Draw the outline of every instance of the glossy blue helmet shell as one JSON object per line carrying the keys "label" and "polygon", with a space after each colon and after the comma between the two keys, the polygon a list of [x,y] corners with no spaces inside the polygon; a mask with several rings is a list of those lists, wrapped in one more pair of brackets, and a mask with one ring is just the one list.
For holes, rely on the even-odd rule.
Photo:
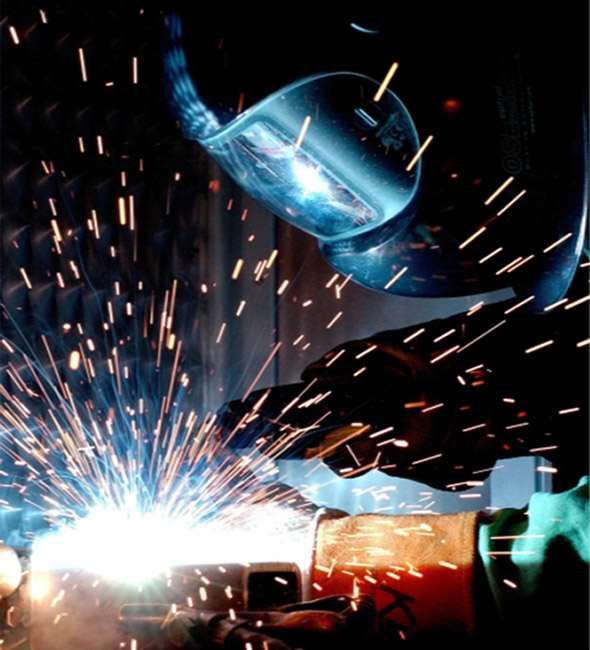
{"label": "glossy blue helmet shell", "polygon": [[[432,77],[439,94],[423,92],[431,86],[419,76],[405,91],[429,99],[426,106],[412,102],[412,114],[418,106],[422,121],[418,127],[434,131],[434,142],[423,157],[415,160],[427,132],[419,136],[410,112],[389,88],[378,94],[379,82],[351,71],[308,76],[273,93],[227,123],[201,99],[189,73],[182,43],[179,17],[173,13],[166,18],[164,68],[170,105],[186,137],[197,141],[244,190],[282,218],[317,237],[325,259],[358,284],[389,293],[426,297],[469,295],[510,287],[529,299],[529,307],[538,312],[563,297],[575,272],[586,236],[588,163],[584,103],[576,86],[557,77],[548,85],[541,51],[528,48],[526,39],[515,39],[522,52],[500,56],[483,46],[458,66],[448,67],[452,88],[459,86],[461,100],[450,99],[459,109],[446,107],[445,84]],[[508,178],[513,182],[493,203],[485,199]]]}

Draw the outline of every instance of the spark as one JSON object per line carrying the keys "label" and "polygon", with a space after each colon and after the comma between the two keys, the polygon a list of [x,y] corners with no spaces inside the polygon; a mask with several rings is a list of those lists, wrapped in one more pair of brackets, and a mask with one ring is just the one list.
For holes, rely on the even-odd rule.
{"label": "spark", "polygon": [[455,328],[452,329],[439,336],[432,341],[435,343],[437,343],[456,332]]}
{"label": "spark", "polygon": [[480,259],[478,263],[480,264],[484,263],[502,251],[504,249],[501,247],[495,250],[487,255]]}
{"label": "spark", "polygon": [[[193,528],[209,513],[218,512],[221,505],[232,498],[247,506],[259,483],[239,459],[232,459],[211,435],[215,418],[208,417],[199,425],[195,413],[182,411],[182,394],[187,385],[186,373],[180,374],[182,342],[172,330],[176,284],[166,293],[160,319],[149,316],[145,304],[124,303],[127,316],[146,314],[144,327],[153,327],[160,341],[170,342],[171,359],[169,380],[162,393],[151,394],[150,384],[146,384],[146,399],[132,390],[132,377],[123,341],[102,350],[95,337],[85,337],[82,325],[63,324],[63,332],[80,333],[79,349],[64,351],[67,367],[74,371],[83,366],[87,378],[83,383],[100,401],[84,402],[60,375],[49,338],[41,337],[54,377],[44,370],[43,362],[26,360],[27,374],[18,375],[13,395],[6,392],[7,408],[0,408],[0,446],[7,452],[11,443],[21,452],[13,461],[27,468],[32,482],[24,487],[30,494],[26,502],[35,504],[55,526],[55,532],[35,546],[36,567],[77,564],[122,576],[133,564],[127,557],[122,568],[114,566],[124,540],[128,540],[132,559],[148,538],[157,544],[155,531],[144,532],[148,512],[158,518],[154,529],[160,534],[189,539]],[[216,472],[202,475],[203,464],[215,451],[227,459]],[[104,308],[115,341],[118,322],[113,302],[105,297]],[[89,535],[89,543],[81,543],[84,527],[90,524],[94,512],[102,524]],[[165,562],[177,562],[181,551],[169,537],[162,544],[175,552]],[[21,355],[18,347],[1,337],[2,348],[12,355]],[[195,556],[195,540],[203,536],[203,529],[193,537],[192,562],[202,561],[201,551]],[[23,392],[32,403],[29,410],[15,391]],[[153,350],[162,361],[167,351],[159,345]],[[80,282],[84,281],[73,260],[68,261]],[[100,374],[93,371],[102,359],[106,364]],[[122,293],[119,281],[112,284],[115,294]],[[86,556],[76,555],[73,550],[86,547]],[[277,343],[261,373],[279,349]],[[235,551],[226,550],[224,559],[235,557]],[[140,563],[155,568],[154,563],[143,558]],[[228,515],[231,525],[238,509]],[[97,566],[100,557],[108,566]],[[109,551],[109,544],[116,544],[117,550]],[[153,312],[153,301],[149,302],[149,313]],[[122,532],[123,521],[130,531]],[[103,405],[110,401],[107,411]]]}
{"label": "spark", "polygon": [[81,73],[82,80],[83,82],[87,82],[88,80],[85,59],[84,50],[81,48],[79,48],[78,51]]}
{"label": "spark", "polygon": [[554,342],[554,340],[548,340],[544,342],[532,347],[525,350],[525,353],[528,354],[552,345]]}
{"label": "spark", "polygon": [[544,311],[549,311],[561,305],[566,304],[569,300],[568,298],[564,298],[554,303],[549,305],[544,308]]}
{"label": "spark", "polygon": [[[128,198],[129,204],[129,229],[134,232],[135,229],[135,209],[134,196],[130,195]],[[136,256],[134,254],[134,261],[136,260]]]}
{"label": "spark", "polygon": [[96,239],[100,239],[100,233],[98,223],[98,218],[96,210],[91,210],[91,214],[94,233],[95,233],[95,237]]}
{"label": "spark", "polygon": [[567,414],[575,413],[580,411],[580,408],[578,407],[573,407],[571,408],[565,409],[558,411],[558,415]]}
{"label": "spark", "polygon": [[238,114],[242,113],[244,104],[245,97],[245,93],[240,93],[239,96],[237,110],[237,114]]}
{"label": "spark", "polygon": [[440,408],[445,405],[443,403],[439,403],[423,409],[422,408],[422,413],[426,413]]}
{"label": "spark", "polygon": [[337,294],[337,298],[340,298],[341,291],[344,289],[354,275],[351,273],[346,276],[346,277],[342,283],[338,285],[336,285]]}
{"label": "spark", "polygon": [[522,422],[520,423],[512,425],[509,425],[504,428],[507,430],[511,430],[524,427],[529,426],[529,423],[527,422]]}
{"label": "spark", "polygon": [[439,561],[439,565],[450,569],[454,570],[458,569],[458,566],[454,564],[444,561]]}
{"label": "spark", "polygon": [[309,126],[312,118],[308,114],[304,120],[297,139],[295,146],[298,149],[301,145],[305,136]]}
{"label": "spark", "polygon": [[401,580],[401,577],[398,575],[394,573],[390,572],[386,572],[386,575],[392,579]]}
{"label": "spark", "polygon": [[499,275],[507,271],[508,271],[517,265],[518,265],[523,259],[521,255],[503,267],[494,274]]}
{"label": "spark", "polygon": [[2,338],[1,342],[4,347],[9,351],[7,352],[13,353],[15,350],[10,344],[7,340],[3,339]]}
{"label": "spark", "polygon": [[493,556],[520,555],[535,555],[535,551],[491,551],[489,552],[485,552],[485,555]]}
{"label": "spark", "polygon": [[523,190],[504,206],[496,215],[498,217],[500,216],[519,200],[526,194],[526,190]]}
{"label": "spark", "polygon": [[459,345],[455,345],[439,355],[430,360],[430,363],[433,364],[450,355],[451,354],[460,350],[460,346]]}
{"label": "spark", "polygon": [[378,345],[374,344],[372,345],[371,345],[365,350],[355,356],[355,359],[359,359],[363,357],[377,349]]}
{"label": "spark", "polygon": [[409,402],[404,404],[403,407],[406,409],[420,408],[425,406],[426,403],[422,401],[418,401],[420,402]]}
{"label": "spark", "polygon": [[339,359],[345,353],[345,349],[343,348],[326,363],[326,367],[329,367],[335,363],[335,361]]}
{"label": "spark", "polygon": [[277,295],[282,295],[285,291],[287,288],[289,284],[289,282],[288,280],[284,280],[281,284],[277,290]]}
{"label": "spark", "polygon": [[456,351],[460,353],[467,349],[472,345],[500,327],[508,321],[504,320],[498,323],[465,345]]}
{"label": "spark", "polygon": [[20,43],[20,39],[16,29],[14,26],[9,26],[9,31],[12,39],[15,45],[21,44]]}
{"label": "spark", "polygon": [[565,309],[568,310],[573,308],[590,300],[590,295],[587,295],[583,297],[573,302],[572,302],[565,306]]}
{"label": "spark", "polygon": [[515,589],[519,586],[517,584],[512,581],[507,579],[503,579],[503,583],[507,586],[511,588]]}
{"label": "spark", "polygon": [[400,442],[395,438],[390,438],[392,439],[383,440],[376,444],[376,447],[379,448],[389,444],[394,444],[394,446],[396,442]]}
{"label": "spark", "polygon": [[244,261],[241,257],[236,262],[235,266],[231,275],[231,279],[233,280],[237,280],[238,278],[244,263]]}
{"label": "spark", "polygon": [[337,322],[342,315],[344,313],[341,311],[339,312],[338,312],[326,326],[326,329],[331,329],[333,325]]}
{"label": "spark", "polygon": [[25,269],[24,268],[20,268],[20,272],[27,287],[30,291],[32,289],[32,285],[27,273]]}
{"label": "spark", "polygon": [[457,483],[452,484],[448,484],[447,483],[446,488],[451,489],[455,487],[463,486],[470,487],[480,487],[484,485],[484,481],[471,480],[467,480],[469,481],[464,481]]}
{"label": "spark", "polygon": [[69,368],[72,370],[76,370],[79,368],[81,356],[79,352],[77,351],[72,351],[70,355],[69,362]]}
{"label": "spark", "polygon": [[543,253],[546,253],[550,251],[569,239],[569,238],[574,234],[570,232],[553,243],[543,250]]}
{"label": "spark", "polygon": [[542,473],[547,473],[554,474],[558,472],[558,469],[554,467],[544,466],[540,466],[536,468],[536,471]]}
{"label": "spark", "polygon": [[379,102],[388,86],[399,66],[398,62],[394,62],[390,67],[385,77],[379,87],[373,99],[375,103]]}
{"label": "spark", "polygon": [[384,289],[386,290],[390,288],[398,279],[402,277],[402,276],[408,269],[408,267],[403,267],[396,275],[391,278],[385,286]]}
{"label": "spark", "polygon": [[433,135],[429,135],[421,146],[418,151],[405,169],[409,172],[414,167],[424,152],[427,147],[429,146],[433,139]]}
{"label": "spark", "polygon": [[119,219],[119,223],[123,226],[125,226],[127,222],[126,211],[125,200],[123,197],[119,197],[118,202]]}
{"label": "spark", "polygon": [[278,352],[281,346],[281,342],[277,342],[270,354],[264,363],[251,384],[248,388],[246,392],[241,401],[244,402],[253,389],[256,384],[271,362],[274,357]]}
{"label": "spark", "polygon": [[265,264],[264,260],[260,260],[257,264],[254,270],[254,275],[255,277],[253,281],[258,282],[262,280],[265,269]]}
{"label": "spark", "polygon": [[484,205],[488,205],[501,193],[511,184],[514,179],[514,177],[509,177],[498,189],[493,192],[490,196],[484,203]]}
{"label": "spark", "polygon": [[482,423],[477,425],[476,425],[462,429],[462,432],[467,433],[465,432],[470,432],[474,430],[478,430],[479,429],[484,428],[488,425],[486,423]]}
{"label": "spark", "polygon": [[407,343],[421,335],[421,334],[425,332],[425,328],[421,328],[403,340],[403,343]]}
{"label": "spark", "polygon": [[507,535],[491,536],[490,539],[493,540],[505,540],[528,539],[541,539],[545,538],[545,534],[528,534],[524,535]]}
{"label": "spark", "polygon": [[504,311],[504,314],[507,315],[512,312],[527,304],[535,299],[535,295],[531,295],[522,301],[516,304]]}
{"label": "spark", "polygon": [[270,269],[274,263],[278,255],[278,250],[274,249],[268,259],[266,263],[266,269]]}
{"label": "spark", "polygon": [[325,286],[326,288],[330,288],[336,281],[340,275],[337,273],[333,275]]}
{"label": "spark", "polygon": [[138,84],[138,57],[134,56],[132,59],[132,80],[133,84]]}
{"label": "spark", "polygon": [[507,270],[508,273],[512,273],[523,265],[528,262],[535,257],[533,253],[526,258],[523,259],[513,266]]}
{"label": "spark", "polygon": [[545,451],[554,450],[558,448],[557,445],[550,445],[550,446],[534,448],[529,449],[529,452],[533,454],[539,453]]}
{"label": "spark", "polygon": [[459,245],[459,249],[463,249],[464,248],[474,240],[486,231],[486,227],[482,226],[473,234]]}
{"label": "spark", "polygon": [[412,465],[417,465],[422,463],[429,462],[438,458],[442,457],[442,453],[440,453],[421,459],[412,462]]}

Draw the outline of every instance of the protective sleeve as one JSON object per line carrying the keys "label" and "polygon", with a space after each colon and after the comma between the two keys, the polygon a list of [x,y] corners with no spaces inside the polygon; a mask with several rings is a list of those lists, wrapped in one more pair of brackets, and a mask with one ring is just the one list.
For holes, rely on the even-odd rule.
{"label": "protective sleeve", "polygon": [[354,596],[365,595],[372,598],[376,608],[375,637],[385,647],[409,646],[429,647],[433,643],[447,642],[460,643],[475,639],[475,582],[478,512],[438,515],[409,515],[393,516],[377,514],[346,516],[321,521],[317,529],[312,576],[315,597],[345,594]]}
{"label": "protective sleeve", "polygon": [[433,642],[450,641],[456,647],[496,648],[509,642],[511,647],[551,648],[566,640],[571,648],[588,648],[588,588],[589,532],[588,481],[586,476],[571,490],[559,494],[535,493],[525,510],[503,509],[490,516],[476,512],[439,515],[392,516],[376,514],[347,516],[343,513],[336,517],[320,521],[316,533],[311,576],[315,595],[351,594],[371,596],[376,607],[375,633],[380,642],[396,644],[403,640],[407,647],[429,647]]}
{"label": "protective sleeve", "polygon": [[512,509],[502,510],[481,522],[478,535],[479,551],[500,620],[500,627],[514,642],[539,643],[538,647],[550,647],[559,642],[573,648],[588,647],[589,611],[589,528],[590,522],[588,477],[586,476],[571,490],[559,494],[537,493],[532,496],[527,509],[520,510]]}

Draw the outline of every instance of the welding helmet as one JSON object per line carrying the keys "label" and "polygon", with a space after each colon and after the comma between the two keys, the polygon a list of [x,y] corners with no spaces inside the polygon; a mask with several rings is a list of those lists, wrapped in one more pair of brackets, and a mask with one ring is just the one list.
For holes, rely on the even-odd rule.
{"label": "welding helmet", "polygon": [[[530,297],[530,306],[538,311],[563,297],[571,281],[584,243],[588,172],[583,93],[561,80],[548,89],[543,61],[530,38],[517,33],[504,53],[489,53],[484,44],[476,48],[474,39],[448,30],[447,61],[436,64],[415,42],[409,59],[413,80],[392,84],[413,105],[407,104],[384,81],[360,72],[317,72],[320,62],[314,51],[310,56],[300,23],[294,28],[308,56],[291,55],[307,73],[265,93],[250,107],[232,115],[221,102],[204,100],[198,71],[193,75],[179,14],[170,12],[165,19],[164,73],[170,105],[186,137],[197,141],[244,190],[277,215],[318,238],[323,257],[339,271],[371,289],[412,296],[448,296],[473,294],[508,287]],[[285,71],[269,62],[279,45],[275,42],[263,61],[249,64],[271,87]],[[253,42],[264,40],[240,23],[240,30],[247,38],[238,58],[247,60]],[[213,72],[216,89],[227,87],[222,73]],[[207,68],[209,63],[202,53],[196,56],[196,68]],[[329,45],[333,56],[344,58],[345,48]],[[457,67],[455,59],[464,47],[469,54]],[[400,44],[393,53],[402,60],[407,52]],[[381,57],[382,78],[392,62]],[[438,77],[425,75],[427,59]],[[281,25],[281,38],[287,39],[288,26]],[[336,36],[333,29],[325,33],[327,42]],[[188,43],[203,41],[202,32]],[[260,74],[265,61],[268,74]]]}

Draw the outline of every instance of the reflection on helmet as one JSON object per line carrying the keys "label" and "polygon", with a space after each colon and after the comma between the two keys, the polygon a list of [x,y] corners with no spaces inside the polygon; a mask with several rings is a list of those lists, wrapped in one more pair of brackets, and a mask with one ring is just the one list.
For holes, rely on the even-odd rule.
{"label": "reflection on helmet", "polygon": [[[374,96],[379,86],[376,81],[349,72],[312,77],[284,88],[244,113],[210,137],[199,141],[221,166],[250,194],[280,216],[324,240],[339,239],[372,230],[402,213],[412,201],[417,191],[420,166],[414,167],[410,173],[404,170],[420,146],[410,115],[394,94],[388,91],[378,104],[363,99]],[[380,111],[376,120],[369,119],[365,106]]]}
{"label": "reflection on helmet", "polygon": [[308,232],[325,240],[340,239],[371,230],[402,214],[407,215],[407,208],[413,202],[419,183],[421,165],[419,160],[408,172],[406,168],[419,149],[418,136],[408,111],[390,89],[378,94],[380,84],[360,74],[340,73],[316,75],[282,88],[223,127],[200,98],[190,77],[181,41],[180,19],[175,13],[167,17],[168,40],[164,56],[170,105],[181,121],[184,135],[201,143],[210,154],[243,189],[278,215]]}

